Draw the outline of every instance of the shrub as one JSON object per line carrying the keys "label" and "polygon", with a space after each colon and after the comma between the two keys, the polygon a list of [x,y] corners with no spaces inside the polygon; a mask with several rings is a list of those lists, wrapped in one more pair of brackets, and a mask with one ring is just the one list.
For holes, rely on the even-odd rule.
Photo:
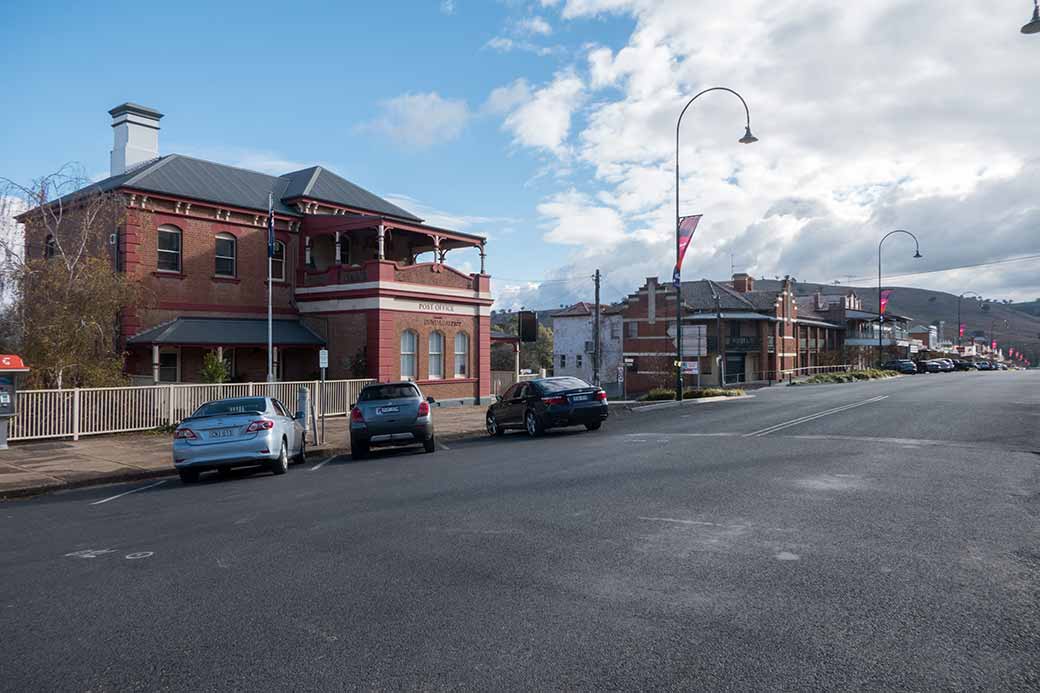
{"label": "shrub", "polygon": [[737,388],[730,389],[714,388],[703,388],[699,389],[690,389],[684,390],[683,395],[684,399],[692,399],[723,396],[728,397],[744,396],[746,394],[744,390]]}
{"label": "shrub", "polygon": [[889,371],[871,368],[871,369],[856,370],[847,372],[840,372],[820,374],[809,377],[804,384],[824,384],[845,383],[894,377],[896,373]]}
{"label": "shrub", "polygon": [[654,401],[675,400],[675,390],[667,388],[653,388],[642,398],[646,401]]}

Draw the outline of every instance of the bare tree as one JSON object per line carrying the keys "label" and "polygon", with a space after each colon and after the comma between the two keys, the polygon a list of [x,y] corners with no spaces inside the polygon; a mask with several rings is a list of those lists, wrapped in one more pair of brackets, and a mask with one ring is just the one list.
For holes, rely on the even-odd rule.
{"label": "bare tree", "polygon": [[5,217],[14,208],[26,209],[17,218],[24,226],[24,241],[21,247],[13,247],[18,235],[0,238],[3,277],[13,288],[13,320],[19,332],[21,352],[31,366],[30,382],[36,386],[57,387],[104,385],[123,383],[123,354],[117,349],[119,311],[138,302],[139,290],[115,265],[117,254],[110,251],[108,239],[125,220],[125,203],[121,195],[91,184],[73,165],[68,165],[25,186],[0,177]]}

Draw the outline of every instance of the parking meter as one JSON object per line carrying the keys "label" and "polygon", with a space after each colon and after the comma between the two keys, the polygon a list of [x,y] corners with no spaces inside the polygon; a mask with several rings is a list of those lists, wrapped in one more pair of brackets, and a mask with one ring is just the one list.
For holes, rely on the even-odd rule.
{"label": "parking meter", "polygon": [[17,414],[17,374],[28,371],[20,357],[15,355],[0,355],[0,449],[7,449],[10,420]]}

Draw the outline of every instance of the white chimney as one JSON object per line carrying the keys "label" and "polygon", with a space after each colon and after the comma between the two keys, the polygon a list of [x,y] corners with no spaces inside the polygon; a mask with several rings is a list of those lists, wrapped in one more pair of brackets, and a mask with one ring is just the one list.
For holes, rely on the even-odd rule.
{"label": "white chimney", "polygon": [[164,116],[156,110],[131,103],[125,103],[110,110],[114,135],[114,145],[111,152],[110,167],[110,174],[114,176],[125,172],[136,165],[159,157],[158,135],[159,131],[159,120]]}

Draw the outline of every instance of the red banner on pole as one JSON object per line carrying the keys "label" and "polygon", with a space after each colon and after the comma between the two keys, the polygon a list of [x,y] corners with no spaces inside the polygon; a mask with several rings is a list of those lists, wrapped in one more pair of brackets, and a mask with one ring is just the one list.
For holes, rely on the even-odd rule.
{"label": "red banner on pole", "polygon": [[880,295],[880,311],[881,315],[885,314],[890,295],[892,292],[892,290],[883,290]]}

